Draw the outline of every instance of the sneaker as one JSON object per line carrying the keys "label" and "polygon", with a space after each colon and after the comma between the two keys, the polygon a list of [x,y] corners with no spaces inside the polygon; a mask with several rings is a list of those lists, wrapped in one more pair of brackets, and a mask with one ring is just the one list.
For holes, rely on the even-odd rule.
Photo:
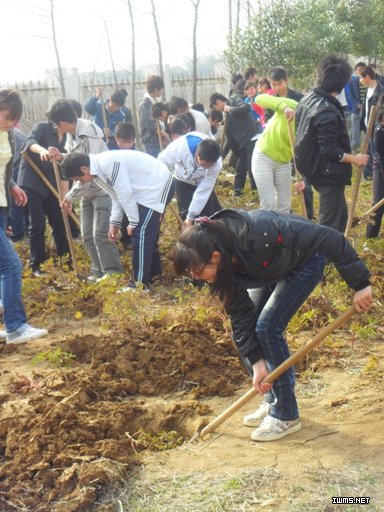
{"label": "sneaker", "polygon": [[2,300],[0,298],[0,310],[3,310],[4,309]]}
{"label": "sneaker", "polygon": [[116,292],[117,294],[121,294],[133,292],[137,291],[137,287],[128,285],[128,286],[123,287],[117,290]]}
{"label": "sneaker", "polygon": [[243,423],[245,426],[254,427],[258,426],[263,419],[269,414],[271,408],[271,404],[267,402],[263,401],[260,405],[258,409],[254,412],[245,416],[243,419]]}
{"label": "sneaker", "polygon": [[0,339],[5,339],[7,335],[6,331],[2,330],[0,330]]}
{"label": "sneaker", "polygon": [[6,337],[7,344],[20,343],[39,338],[47,335],[48,331],[44,329],[35,328],[27,324],[7,334]]}
{"label": "sneaker", "polygon": [[268,415],[262,421],[261,425],[251,433],[251,439],[254,441],[262,441],[260,442],[273,441],[282,438],[297,431],[301,430],[301,426],[300,417],[294,420],[286,421],[280,420]]}
{"label": "sneaker", "polygon": [[39,269],[37,269],[32,271],[32,275],[36,277],[47,277],[48,273],[44,271]]}
{"label": "sneaker", "polygon": [[97,282],[99,278],[97,276],[93,275],[90,275],[86,277],[86,280],[91,283],[95,283]]}

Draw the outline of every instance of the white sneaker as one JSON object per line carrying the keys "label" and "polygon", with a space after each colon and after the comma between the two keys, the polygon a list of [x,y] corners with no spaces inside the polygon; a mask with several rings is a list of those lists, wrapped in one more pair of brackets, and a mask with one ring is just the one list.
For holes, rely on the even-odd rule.
{"label": "white sneaker", "polygon": [[137,291],[137,288],[135,287],[130,286],[126,286],[121,288],[116,291],[116,294],[121,294],[135,292]]}
{"label": "white sneaker", "polygon": [[7,335],[6,331],[0,330],[0,339],[5,339]]}
{"label": "white sneaker", "polygon": [[254,427],[258,426],[263,419],[269,414],[271,408],[271,404],[267,402],[263,401],[255,412],[251,413],[247,415],[243,418],[243,423],[245,426]]}
{"label": "white sneaker", "polygon": [[263,420],[260,426],[251,433],[251,439],[255,441],[273,441],[284,437],[300,430],[301,426],[300,417],[294,420],[286,421],[280,420],[268,415]]}
{"label": "white sneaker", "polygon": [[39,338],[47,335],[48,331],[44,329],[35,328],[27,324],[26,323],[26,327],[24,326],[11,332],[6,335],[7,344],[20,343]]}
{"label": "white sneaker", "polygon": [[1,298],[0,301],[0,310],[3,310],[3,303]]}

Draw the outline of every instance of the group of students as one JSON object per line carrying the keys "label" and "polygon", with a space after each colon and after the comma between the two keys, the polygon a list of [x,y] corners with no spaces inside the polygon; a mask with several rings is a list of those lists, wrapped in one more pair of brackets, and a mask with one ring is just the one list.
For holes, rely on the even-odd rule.
{"label": "group of students", "polygon": [[[275,111],[264,129],[252,114],[250,105],[236,91],[229,99],[218,93],[211,96],[210,107],[228,116],[225,135],[238,158],[234,194],[241,195],[250,167],[261,197],[261,209],[253,211],[222,210],[214,189],[222,164],[221,151],[210,130],[205,132],[207,116],[191,108],[183,98],[173,98],[169,105],[159,104],[164,84],[161,77],[149,76],[146,83],[147,93],[139,108],[141,138],[146,152],[133,151],[134,136],[124,149],[106,150],[103,132],[93,122],[78,118],[68,100],[58,100],[48,113],[48,123],[40,123],[27,138],[24,148],[48,166],[53,158],[60,161],[63,179],[76,184],[66,192],[62,207],[70,211],[74,198],[81,197],[82,236],[92,262],[91,275],[105,275],[122,271],[115,246],[125,213],[128,219],[127,234],[132,237],[133,275],[125,290],[135,290],[138,281],[146,287],[161,270],[158,242],[162,217],[175,191],[184,227],[174,249],[174,266],[177,274],[187,274],[195,280],[206,281],[212,292],[221,299],[231,319],[234,340],[259,392],[265,396],[260,409],[244,418],[245,425],[257,427],[250,437],[257,441],[271,441],[298,431],[301,425],[295,394],[294,369],[290,369],[271,385],[263,382],[264,377],[288,357],[289,352],[284,333],[288,323],[321,279],[326,263],[333,262],[342,277],[354,291],[353,302],[358,312],[366,311],[373,301],[368,270],[342,233],[341,226],[327,226],[322,214],[330,209],[329,195],[339,198],[340,190],[313,177],[333,178],[349,172],[351,163],[362,164],[366,157],[351,155],[346,141],[340,107],[335,98],[349,79],[348,64],[339,56],[330,56],[318,66],[318,87],[298,103],[287,84],[284,68],[276,68],[278,79],[270,81],[276,95],[260,94],[253,99],[262,109]],[[292,149],[289,144],[288,124],[296,120],[296,133],[311,133],[310,153],[305,139],[300,149],[296,142],[295,153],[304,173],[320,193],[320,225],[289,213],[290,203],[281,191],[288,174],[290,180]],[[45,212],[50,220],[44,197],[38,198],[27,182],[21,183],[32,205],[41,203],[40,216]],[[114,138],[118,148],[128,138],[122,133],[129,125],[124,122],[115,126]],[[278,190],[279,208],[264,194],[269,182]],[[171,114],[173,118],[167,130],[161,117]],[[306,164],[311,167],[311,172],[303,170]],[[61,236],[57,225],[56,238]]]}
{"label": "group of students", "polygon": [[[301,422],[295,392],[295,376],[293,367],[288,370],[271,385],[264,382],[264,378],[290,356],[284,332],[290,320],[322,279],[325,265],[332,262],[345,282],[354,290],[353,303],[357,312],[367,311],[373,302],[369,271],[343,234],[346,222],[345,186],[351,183],[352,163],[361,166],[367,163],[368,155],[352,154],[342,106],[337,98],[349,80],[352,71],[347,61],[339,55],[329,55],[320,62],[317,69],[317,86],[304,97],[292,98],[284,68],[277,68],[281,80],[270,81],[277,95],[257,95],[254,101],[264,108],[273,109],[275,113],[266,126],[253,151],[252,168],[260,196],[261,209],[252,211],[228,209],[195,220],[194,225],[181,234],[174,250],[174,264],[177,274],[185,274],[208,283],[212,293],[220,298],[231,319],[233,338],[253,380],[254,388],[265,397],[258,409],[244,418],[244,425],[255,428],[251,434],[251,440],[265,442],[279,439],[301,430]],[[301,172],[319,193],[319,225],[289,213],[291,162],[294,153]],[[223,96],[215,94],[211,99],[213,106],[235,117],[237,106]],[[291,147],[288,122],[296,136],[295,146]],[[244,138],[244,145],[249,145],[249,139]]]}

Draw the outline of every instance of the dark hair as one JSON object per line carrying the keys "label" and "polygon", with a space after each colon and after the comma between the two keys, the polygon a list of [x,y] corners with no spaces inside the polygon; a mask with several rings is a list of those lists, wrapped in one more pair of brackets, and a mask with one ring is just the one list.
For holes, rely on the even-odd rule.
{"label": "dark hair", "polygon": [[247,82],[249,80],[251,76],[257,75],[257,71],[256,68],[252,67],[247,67],[244,72],[244,77]]}
{"label": "dark hair", "polygon": [[253,81],[248,81],[245,83],[244,90],[246,91],[251,87],[253,87],[257,89],[258,84],[258,80],[257,82]]}
{"label": "dark hair", "polygon": [[362,61],[360,61],[356,63],[354,67],[354,69],[355,71],[357,67],[366,67],[367,63],[366,65],[366,62]]}
{"label": "dark hair", "polygon": [[111,102],[116,104],[120,107],[124,105],[126,97],[126,95],[121,91],[123,90],[117,90],[113,92],[110,99]]}
{"label": "dark hair", "polygon": [[155,75],[151,75],[146,78],[146,79],[145,83],[147,92],[150,94],[154,92],[155,90],[159,90],[164,88],[164,82],[161,76]]}
{"label": "dark hair", "polygon": [[376,76],[376,72],[374,68],[370,65],[366,66],[360,71],[360,76],[364,78],[364,77],[368,76],[373,80],[374,80]]}
{"label": "dark hair", "polygon": [[195,121],[191,113],[187,112],[185,113],[177,114],[172,120],[170,126],[170,131],[171,135],[184,135],[187,133],[196,129]]}
{"label": "dark hair", "polygon": [[128,91],[127,93],[126,89],[122,88],[117,91],[118,92],[126,99],[128,95]]}
{"label": "dark hair", "polygon": [[66,155],[61,166],[62,175],[64,179],[69,180],[73,179],[75,177],[82,176],[83,172],[81,171],[81,167],[90,167],[90,158],[88,154],[74,152]]}
{"label": "dark hair", "polygon": [[160,117],[162,112],[165,111],[168,113],[169,113],[169,108],[167,104],[160,102],[156,102],[152,107],[152,115],[155,119],[156,118]]}
{"label": "dark hair", "polygon": [[203,104],[199,102],[198,103],[194,103],[191,108],[194,110],[198,111],[202,113],[205,113],[205,108]]}
{"label": "dark hair", "polygon": [[231,81],[232,85],[235,85],[238,80],[243,79],[243,78],[242,74],[238,73],[233,75],[232,76]]}
{"label": "dark hair", "polygon": [[200,159],[209,162],[215,162],[219,159],[220,155],[220,147],[218,143],[212,139],[204,139],[197,147],[196,151],[196,155],[198,155]]}
{"label": "dark hair", "polygon": [[72,106],[75,111],[78,118],[80,118],[82,115],[82,104],[78,101],[73,99],[69,99],[68,101]]}
{"label": "dark hair", "polygon": [[222,221],[216,220],[205,219],[184,230],[177,241],[173,254],[173,259],[174,269],[177,275],[182,275],[201,266],[210,262],[214,251],[218,251],[221,257],[219,262],[215,281],[210,288],[212,294],[218,295],[225,305],[229,304],[232,287],[232,279],[233,273],[232,262],[232,258],[237,252],[234,247],[235,241],[232,234]]}
{"label": "dark hair", "polygon": [[349,81],[352,73],[352,69],[347,60],[343,56],[336,54],[331,54],[324,57],[317,67],[317,86],[322,90],[329,93],[335,92],[340,93],[345,86]]}
{"label": "dark hair", "polygon": [[213,118],[211,119],[215,121],[222,122],[223,120],[223,114],[221,111],[217,111],[212,109],[213,110],[210,110],[208,117]]}
{"label": "dark hair", "polygon": [[55,102],[50,109],[46,114],[48,120],[57,125],[60,122],[64,122],[72,124],[76,124],[78,117],[70,101],[64,99],[60,99]]}
{"label": "dark hair", "polygon": [[265,85],[268,89],[272,89],[271,84],[267,77],[264,77],[259,79],[259,86]]}
{"label": "dark hair", "polygon": [[244,79],[239,79],[235,84],[233,90],[233,92],[237,94],[244,95],[244,89],[246,82]]}
{"label": "dark hair", "polygon": [[378,111],[377,118],[377,122],[381,123],[383,121],[384,115],[384,108],[382,108]]}
{"label": "dark hair", "polygon": [[133,124],[129,122],[118,122],[115,128],[115,138],[117,138],[121,139],[125,141],[132,140],[134,140],[136,135],[135,133],[135,129]]}
{"label": "dark hair", "polygon": [[210,102],[210,108],[212,108],[216,105],[217,101],[220,101],[227,102],[228,100],[223,94],[219,93],[213,93],[210,97],[209,104]]}
{"label": "dark hair", "polygon": [[282,66],[274,66],[269,70],[268,75],[268,76],[270,80],[279,81],[283,80],[287,81],[288,79],[288,73],[286,68]]}
{"label": "dark hair", "polygon": [[18,120],[21,118],[23,110],[23,105],[19,94],[16,90],[4,88],[0,90],[0,111],[9,111],[9,116],[11,120]]}
{"label": "dark hair", "polygon": [[179,113],[179,108],[183,111],[189,110],[188,109],[188,103],[184,98],[175,96],[172,96],[169,102],[169,111],[171,115],[175,115]]}

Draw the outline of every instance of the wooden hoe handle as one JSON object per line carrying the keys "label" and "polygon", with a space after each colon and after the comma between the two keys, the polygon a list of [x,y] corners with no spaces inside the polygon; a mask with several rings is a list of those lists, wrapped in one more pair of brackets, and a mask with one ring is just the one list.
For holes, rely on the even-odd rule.
{"label": "wooden hoe handle", "polygon": [[[292,366],[304,358],[305,355],[314,348],[331,333],[340,327],[352,317],[357,312],[353,306],[347,310],[336,318],[333,322],[325,326],[305,345],[299,349],[268,375],[263,382],[272,383],[281,375]],[[202,438],[207,434],[212,432],[228,418],[231,416],[255,396],[258,394],[255,388],[251,388],[241,397],[205,427],[201,431],[198,435],[198,437]]]}

